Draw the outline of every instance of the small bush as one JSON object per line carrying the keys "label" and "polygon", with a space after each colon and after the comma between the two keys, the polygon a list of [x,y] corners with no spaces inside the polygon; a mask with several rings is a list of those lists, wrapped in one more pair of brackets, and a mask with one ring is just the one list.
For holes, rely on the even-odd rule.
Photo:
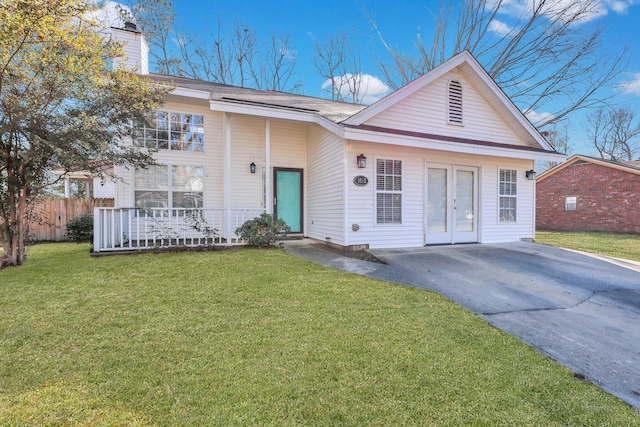
{"label": "small bush", "polygon": [[79,242],[91,242],[93,239],[93,215],[88,213],[79,216],[71,220],[66,223],[66,230],[65,237],[72,241]]}
{"label": "small bush", "polygon": [[245,222],[242,226],[237,228],[234,232],[241,238],[247,241],[250,246],[263,247],[273,246],[279,238],[285,237],[290,230],[290,228],[283,220],[275,218],[274,215],[263,213],[261,216]]}

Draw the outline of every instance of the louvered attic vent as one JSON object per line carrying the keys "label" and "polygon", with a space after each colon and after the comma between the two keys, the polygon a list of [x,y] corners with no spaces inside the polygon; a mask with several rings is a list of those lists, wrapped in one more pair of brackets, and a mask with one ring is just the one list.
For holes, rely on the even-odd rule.
{"label": "louvered attic vent", "polygon": [[459,125],[463,125],[462,104],[462,87],[461,83],[457,80],[450,80],[448,87],[448,119],[449,123]]}

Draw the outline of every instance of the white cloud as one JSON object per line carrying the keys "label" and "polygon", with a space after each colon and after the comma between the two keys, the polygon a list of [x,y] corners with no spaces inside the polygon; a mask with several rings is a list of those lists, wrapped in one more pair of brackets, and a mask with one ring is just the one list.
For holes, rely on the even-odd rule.
{"label": "white cloud", "polygon": [[525,115],[534,126],[538,126],[546,123],[554,118],[554,114],[547,112],[538,113],[532,110],[528,110],[524,112]]}
{"label": "white cloud", "polygon": [[622,92],[626,94],[631,94],[640,95],[640,73],[635,73],[630,81],[624,82],[617,85],[617,88],[621,89]]}
{"label": "white cloud", "polygon": [[502,37],[510,33],[513,29],[513,28],[508,25],[507,24],[496,19],[493,19],[489,24],[488,30],[493,32]]}
{"label": "white cloud", "polygon": [[[542,13],[548,15],[562,13],[566,14],[567,18],[577,13],[581,14],[578,22],[586,22],[591,21],[607,14],[608,12],[609,3],[631,3],[637,0],[547,0],[543,8]],[[500,6],[500,13],[515,18],[525,18],[531,16],[533,9],[540,6],[540,0],[504,0]]]}
{"label": "white cloud", "polygon": [[635,4],[637,4],[640,2],[637,0],[604,0],[604,4],[614,12],[618,14],[627,14],[629,7]]}
{"label": "white cloud", "polygon": [[124,20],[121,13],[122,9],[130,13],[130,9],[125,5],[115,1],[108,0],[101,3],[93,1],[94,4],[98,3],[101,7],[90,15],[89,18],[95,20],[101,28],[106,28],[113,27],[122,28],[124,25]]}
{"label": "white cloud", "polygon": [[[360,73],[354,74],[348,73],[344,75],[334,77],[335,85],[335,89],[343,99],[351,100],[350,86],[359,88],[357,96],[358,102],[367,105],[375,102],[383,97],[392,90],[389,86],[376,77],[369,74]],[[323,90],[331,90],[332,84],[331,79],[327,79],[321,86]]]}

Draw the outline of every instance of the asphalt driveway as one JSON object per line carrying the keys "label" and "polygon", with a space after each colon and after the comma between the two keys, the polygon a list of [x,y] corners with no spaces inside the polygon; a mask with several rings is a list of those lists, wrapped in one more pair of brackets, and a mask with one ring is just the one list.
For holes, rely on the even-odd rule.
{"label": "asphalt driveway", "polygon": [[287,244],[287,251],[321,264],[377,278],[436,291],[476,313],[495,326],[518,337],[525,342],[635,407],[640,409],[640,264],[626,263],[537,244],[519,242],[506,244],[443,246],[403,249],[377,249],[369,251],[389,264],[383,265],[342,257],[305,244]]}

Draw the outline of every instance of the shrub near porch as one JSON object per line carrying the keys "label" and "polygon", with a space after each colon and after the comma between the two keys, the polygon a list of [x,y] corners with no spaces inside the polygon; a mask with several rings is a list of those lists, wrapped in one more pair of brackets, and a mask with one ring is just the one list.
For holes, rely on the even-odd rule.
{"label": "shrub near porch", "polygon": [[591,384],[575,380],[572,373],[456,305],[435,294],[316,266],[278,250],[239,249],[204,253],[175,253],[89,258],[87,245],[60,244],[32,246],[26,266],[0,271],[0,425],[440,425],[640,425],[640,416],[625,404]]}

